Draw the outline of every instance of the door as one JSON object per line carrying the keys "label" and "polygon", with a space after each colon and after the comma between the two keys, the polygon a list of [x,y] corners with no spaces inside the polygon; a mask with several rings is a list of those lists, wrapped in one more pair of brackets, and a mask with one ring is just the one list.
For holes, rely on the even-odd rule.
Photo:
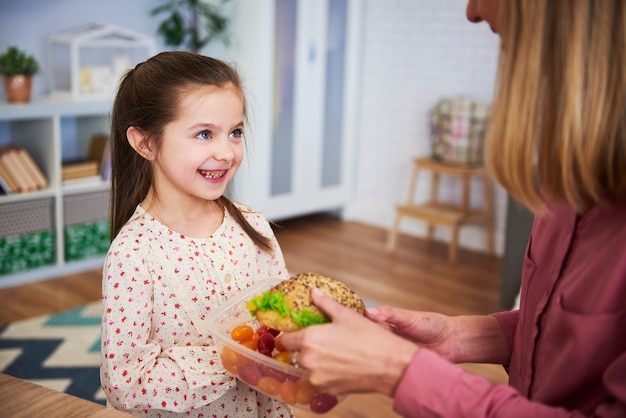
{"label": "door", "polygon": [[317,1],[295,0],[276,0],[266,3],[250,16],[250,25],[254,21],[265,21],[265,27],[256,31],[255,41],[258,45],[265,44],[266,55],[260,54],[253,58],[255,51],[251,48],[243,59],[249,61],[244,67],[255,73],[254,80],[265,80],[266,86],[255,84],[256,98],[266,104],[257,110],[252,139],[249,143],[248,163],[243,164],[248,173],[238,178],[238,200],[249,204],[274,219],[291,217],[314,212],[341,208],[350,197],[354,158],[355,114],[357,95],[360,13],[360,1],[348,0]]}

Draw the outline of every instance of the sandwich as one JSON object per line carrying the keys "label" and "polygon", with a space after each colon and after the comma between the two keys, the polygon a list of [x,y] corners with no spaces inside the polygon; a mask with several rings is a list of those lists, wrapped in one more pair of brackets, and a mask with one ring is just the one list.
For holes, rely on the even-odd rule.
{"label": "sandwich", "polygon": [[365,311],[365,305],[359,296],[344,284],[334,279],[314,273],[302,273],[281,282],[262,294],[250,300],[246,305],[252,316],[255,316],[260,323],[276,330],[286,332],[295,331],[311,325],[330,322],[330,318],[321,311],[313,304],[310,294],[312,289],[319,288],[328,296],[363,315]]}

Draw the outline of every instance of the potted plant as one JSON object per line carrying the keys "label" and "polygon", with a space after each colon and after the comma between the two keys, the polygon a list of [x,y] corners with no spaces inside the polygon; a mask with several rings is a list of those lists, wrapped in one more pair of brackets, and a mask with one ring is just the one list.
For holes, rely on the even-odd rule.
{"label": "potted plant", "polygon": [[33,76],[40,72],[40,67],[38,62],[34,56],[30,55],[14,46],[10,46],[4,53],[0,55],[0,72],[3,76],[4,89],[6,98],[9,103],[28,103],[30,100],[32,89]]}
{"label": "potted plant", "polygon": [[164,39],[166,45],[177,47],[181,46],[193,52],[198,52],[205,46],[215,40],[221,39],[227,46],[229,42],[228,28],[230,20],[222,11],[223,6],[231,0],[220,0],[218,5],[205,2],[201,0],[168,0],[167,2],[151,10],[151,16],[167,13],[167,17],[160,23],[157,31]]}

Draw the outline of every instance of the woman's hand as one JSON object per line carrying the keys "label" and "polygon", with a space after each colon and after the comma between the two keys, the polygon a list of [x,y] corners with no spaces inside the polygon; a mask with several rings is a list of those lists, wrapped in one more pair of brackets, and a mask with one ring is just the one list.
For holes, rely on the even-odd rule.
{"label": "woman's hand", "polygon": [[505,364],[509,362],[510,352],[501,327],[496,319],[489,315],[465,315],[453,317],[431,312],[424,312],[401,309],[385,306],[367,310],[366,315],[374,321],[382,324],[396,334],[412,341],[435,352],[452,363],[472,362],[481,363]]}
{"label": "woman's hand", "polygon": [[366,310],[366,316],[372,320],[381,324],[396,334],[430,349],[452,362],[455,362],[458,358],[458,350],[455,343],[454,332],[455,327],[454,318],[441,314],[429,312],[422,312],[396,308],[388,306],[381,306]]}
{"label": "woman's hand", "polygon": [[[297,362],[312,372],[310,378],[312,383],[323,388],[330,393],[337,394],[360,392],[377,392],[392,396],[405,369],[419,349],[416,344],[391,332],[385,327],[360,315],[323,294],[318,288],[312,291],[313,302],[332,319],[332,323],[311,326],[299,331],[284,334],[282,338],[283,345],[290,351],[297,351]],[[396,318],[392,320],[396,327],[405,325]]]}

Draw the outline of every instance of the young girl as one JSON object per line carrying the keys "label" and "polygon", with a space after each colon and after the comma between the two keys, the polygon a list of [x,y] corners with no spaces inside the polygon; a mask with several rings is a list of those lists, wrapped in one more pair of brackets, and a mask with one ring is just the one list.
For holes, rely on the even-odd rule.
{"label": "young girl", "polygon": [[113,242],[108,253],[103,272],[102,387],[110,405],[140,416],[163,417],[292,417],[292,412],[287,405],[261,394],[230,376],[221,365],[218,353],[203,321],[210,311],[255,282],[288,275],[282,254],[268,222],[261,214],[230,200],[223,195],[242,162],[245,104],[240,78],[233,68],[218,60],[188,52],[165,52],[155,56],[128,72],[121,82],[112,110],[112,187],[111,214]]}

